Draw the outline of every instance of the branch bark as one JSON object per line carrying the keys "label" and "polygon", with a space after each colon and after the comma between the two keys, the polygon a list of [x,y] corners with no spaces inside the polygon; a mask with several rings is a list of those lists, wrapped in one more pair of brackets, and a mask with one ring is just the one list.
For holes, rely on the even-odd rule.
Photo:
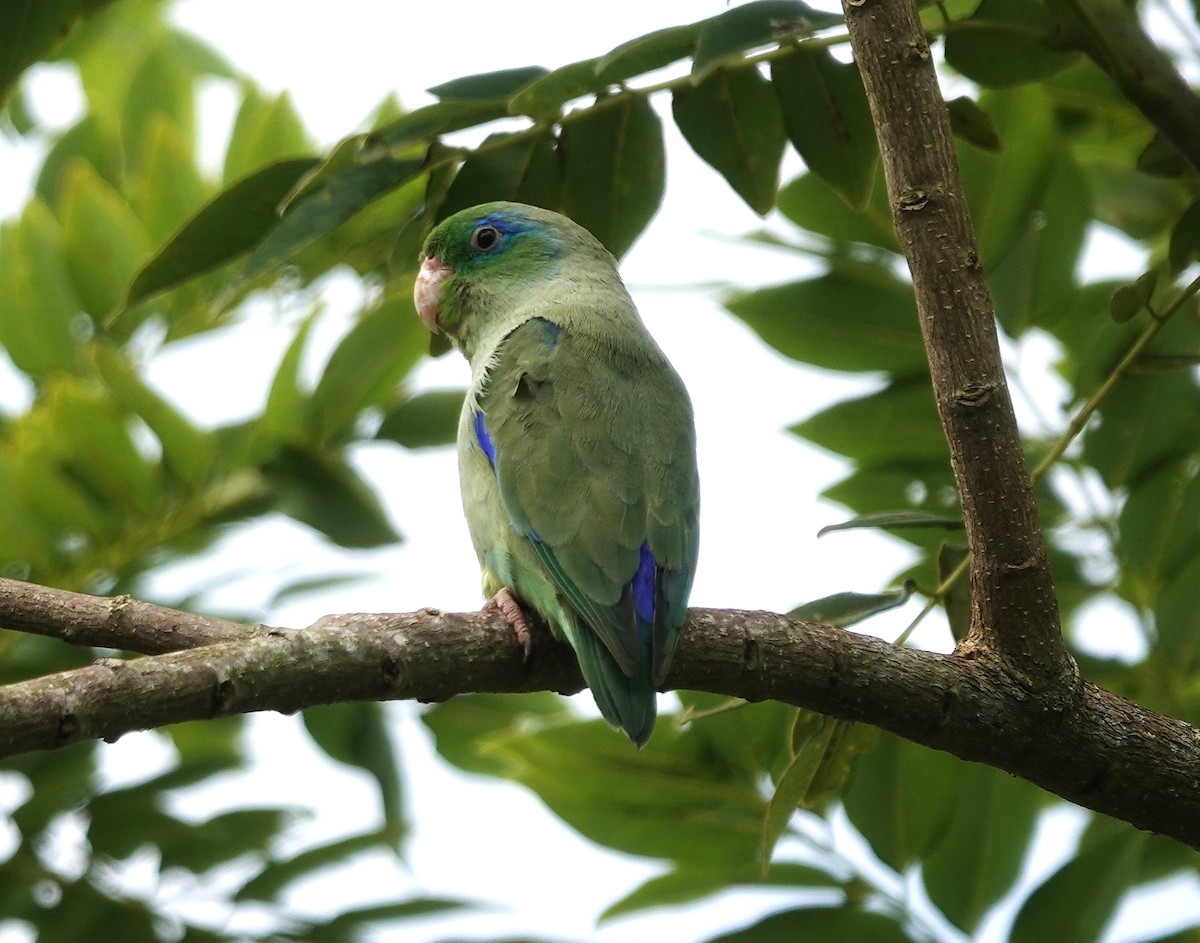
{"label": "branch bark", "polygon": [[1069,698],[1079,677],[1059,628],[1058,609],[1031,483],[1001,361],[994,312],[961,185],[949,121],[927,41],[912,0],[843,0],[851,44],[863,81],[879,141],[894,226],[909,265],[939,413],[949,443],[971,557],[972,622],[962,651],[1005,661],[1006,669],[1029,690]]}
{"label": "branch bark", "polygon": [[[763,612],[691,610],[666,685],[757,700],[773,699],[845,719],[869,723],[930,747],[1009,771],[1073,802],[1200,848],[1200,729],[1156,713],[1085,682],[1075,688],[1073,697],[1053,703],[1034,698],[998,663],[960,653],[947,656],[894,646],[876,638]],[[246,626],[244,637],[132,660],[104,658],[93,665],[0,688],[0,758],[92,739],[113,740],[130,731],[263,709],[285,712],[341,701],[404,699],[438,701],[467,692],[514,693],[548,689],[570,694],[583,686],[571,651],[539,630],[528,662],[504,618],[493,612],[449,614],[426,610],[409,614],[331,615],[296,631]],[[176,612],[194,628],[179,644],[193,644],[207,632],[219,639],[231,624]],[[59,635],[78,609],[49,607],[40,634]],[[129,645],[148,645],[150,623],[125,628]],[[110,602],[82,596],[83,609],[97,612]],[[170,619],[172,610],[147,606],[152,619]],[[61,594],[80,606],[79,594]]]}

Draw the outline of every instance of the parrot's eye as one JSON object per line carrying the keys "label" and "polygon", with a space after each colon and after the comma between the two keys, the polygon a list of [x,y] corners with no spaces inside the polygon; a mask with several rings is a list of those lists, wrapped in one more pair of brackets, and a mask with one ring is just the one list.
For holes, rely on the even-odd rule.
{"label": "parrot's eye", "polygon": [[500,240],[501,235],[498,229],[490,225],[481,225],[472,232],[470,240],[471,250],[487,252],[496,247]]}

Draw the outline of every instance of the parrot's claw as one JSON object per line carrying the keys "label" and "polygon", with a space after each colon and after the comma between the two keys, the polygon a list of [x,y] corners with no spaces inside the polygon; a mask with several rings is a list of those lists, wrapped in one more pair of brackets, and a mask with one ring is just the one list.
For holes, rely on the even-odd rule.
{"label": "parrot's claw", "polygon": [[528,623],[520,606],[512,592],[507,588],[501,588],[483,607],[484,611],[494,610],[500,612],[512,628],[523,651],[523,661],[528,661],[532,653],[533,642]]}

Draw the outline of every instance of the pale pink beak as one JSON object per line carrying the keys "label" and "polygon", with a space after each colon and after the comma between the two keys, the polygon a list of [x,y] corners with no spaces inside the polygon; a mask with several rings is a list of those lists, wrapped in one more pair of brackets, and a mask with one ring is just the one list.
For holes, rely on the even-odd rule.
{"label": "pale pink beak", "polygon": [[418,316],[424,325],[434,334],[440,333],[437,318],[441,309],[440,289],[442,281],[454,271],[449,267],[442,264],[437,257],[432,255],[426,257],[423,261],[414,285],[414,302]]}

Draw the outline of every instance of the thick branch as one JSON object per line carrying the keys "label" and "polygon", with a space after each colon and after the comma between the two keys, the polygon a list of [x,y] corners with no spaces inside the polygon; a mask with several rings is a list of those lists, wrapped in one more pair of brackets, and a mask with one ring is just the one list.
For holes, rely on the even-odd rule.
{"label": "thick branch", "polygon": [[1074,667],[1060,633],[1057,605],[1028,472],[1001,362],[993,309],[960,183],[947,111],[940,93],[930,51],[912,0],[843,0],[852,46],[862,76],[880,145],[894,224],[909,264],[939,412],[949,443],[971,555],[972,627],[966,646],[995,651],[1030,689],[1069,688],[1075,681]]}
{"label": "thick branch", "polygon": [[[759,612],[692,610],[667,685],[759,700],[769,698],[881,727],[922,744],[1004,769],[1074,802],[1200,848],[1200,730],[1155,713],[1084,682],[1073,698],[1053,704],[1031,697],[993,661],[898,648],[875,638]],[[0,757],[98,738],[113,740],[130,731],[185,721],[260,710],[288,712],[330,702],[408,698],[434,702],[464,692],[576,691],[582,684],[570,650],[541,634],[527,664],[509,626],[495,613],[447,614],[425,611],[411,614],[330,616],[299,632],[263,629],[253,637],[129,661],[107,658],[92,666],[0,688]]]}

